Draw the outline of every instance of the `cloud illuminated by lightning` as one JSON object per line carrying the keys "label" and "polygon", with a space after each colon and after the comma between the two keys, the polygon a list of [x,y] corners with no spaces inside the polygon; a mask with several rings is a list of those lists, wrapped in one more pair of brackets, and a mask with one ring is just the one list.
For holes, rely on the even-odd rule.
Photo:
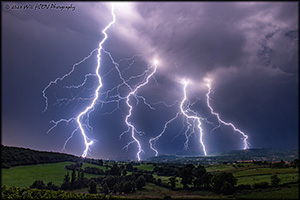
{"label": "cloud illuminated by lightning", "polygon": [[[247,135],[239,129],[235,127],[232,123],[228,123],[224,121],[220,118],[219,114],[215,112],[214,111],[211,105],[210,104],[211,85],[211,80],[209,79],[205,79],[206,83],[207,88],[208,86],[208,91],[206,95],[207,99],[207,105],[209,108],[212,114],[216,116],[219,122],[220,122],[225,125],[230,126],[234,129],[233,130],[239,133],[243,136],[244,139],[243,140],[244,145],[243,150],[248,149],[248,143],[247,138],[248,140],[248,135]],[[215,128],[221,127],[219,126]],[[215,130],[214,128],[213,130]]]}

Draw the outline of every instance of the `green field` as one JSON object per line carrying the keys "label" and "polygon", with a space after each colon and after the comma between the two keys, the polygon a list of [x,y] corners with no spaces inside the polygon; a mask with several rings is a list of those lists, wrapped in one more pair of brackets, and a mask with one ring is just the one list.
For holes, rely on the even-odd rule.
{"label": "green field", "polygon": [[237,198],[240,199],[299,199],[299,184],[295,183],[296,184],[292,184],[282,187],[270,188],[262,189],[258,189],[246,192],[241,193],[236,195]]}
{"label": "green field", "polygon": [[221,164],[218,164],[214,165],[206,166],[205,168],[207,172],[216,172],[227,171],[236,169],[231,165]]}
{"label": "green field", "polygon": [[101,166],[93,164],[87,163],[83,163],[83,164],[82,168],[89,167],[94,167],[104,170],[104,171],[108,169],[104,166]]}
{"label": "green field", "polygon": [[210,191],[194,191],[182,190],[174,191],[166,188],[160,187],[156,185],[151,183],[147,183],[147,185],[141,190],[131,194],[119,195],[120,196],[137,198],[146,199],[150,198],[159,199],[167,198],[171,197],[173,199],[223,199],[227,197],[223,197],[214,193]]}
{"label": "green field", "polygon": [[271,185],[271,176],[275,174],[279,175],[278,176],[281,180],[280,184],[282,184],[294,182],[299,179],[299,171],[298,169],[288,168],[272,168],[266,167],[264,168],[260,167],[258,168],[253,168],[249,169],[246,168],[242,171],[233,172],[233,174],[238,180],[237,185],[244,184],[248,184],[253,185],[254,183],[263,182],[267,182]]}
{"label": "green field", "polygon": [[[65,167],[67,165],[73,164],[73,162],[59,162],[61,163],[41,164],[37,165],[23,166],[13,167],[9,169],[2,169],[2,185],[10,186],[23,187],[29,187],[36,180],[43,180],[45,184],[46,184],[51,181],[56,185],[61,185],[63,181],[64,176],[68,171],[71,176],[71,171],[66,170]],[[94,177],[100,175],[86,174],[85,172],[85,177],[88,178]],[[84,167],[91,166],[89,167],[94,167],[97,165],[93,165],[86,163],[84,163]]]}
{"label": "green field", "polygon": [[138,169],[139,170],[149,171],[153,171],[154,167],[153,164],[142,164],[138,166],[136,166]]}

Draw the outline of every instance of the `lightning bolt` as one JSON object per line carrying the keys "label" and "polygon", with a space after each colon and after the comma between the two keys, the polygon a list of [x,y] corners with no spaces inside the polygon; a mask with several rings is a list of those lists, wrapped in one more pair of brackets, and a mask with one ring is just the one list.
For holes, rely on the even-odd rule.
{"label": "lightning bolt", "polygon": [[[207,105],[209,108],[212,114],[216,116],[219,122],[219,123],[225,124],[223,125],[231,126],[235,132],[236,132],[240,133],[243,137],[244,138],[243,141],[244,146],[243,150],[248,149],[248,143],[247,138],[248,140],[248,135],[247,135],[239,129],[235,127],[232,123],[228,123],[224,121],[220,118],[219,114],[215,112],[214,111],[211,105],[210,104],[211,85],[210,80],[208,79],[206,79],[206,86],[208,87],[208,91],[206,95],[207,99]],[[220,124],[216,128],[211,131],[213,131],[217,128],[221,127],[220,126]]]}
{"label": "lightning bolt", "polygon": [[[74,71],[76,66],[80,64],[92,56],[92,54],[96,51],[98,52],[97,57],[97,66],[95,72],[95,74],[98,80],[98,85],[95,91],[93,96],[92,101],[89,106],[86,107],[83,111],[78,114],[76,118],[64,119],[63,119],[56,121],[52,120],[51,122],[55,124],[47,131],[49,132],[59,124],[59,123],[64,122],[68,123],[72,121],[76,121],[78,125],[77,127],[72,133],[65,143],[63,149],[65,149],[66,144],[73,135],[75,132],[80,130],[81,135],[82,135],[84,140],[85,148],[82,154],[82,157],[86,157],[89,149],[89,146],[93,144],[94,141],[88,138],[84,130],[84,127],[89,128],[88,121],[90,112],[94,110],[94,107],[99,96],[99,91],[102,86],[101,75],[100,77],[99,71],[101,64],[101,52],[103,49],[102,45],[106,40],[108,37],[106,31],[115,23],[116,19],[114,12],[114,7],[112,3],[112,7],[111,14],[113,18],[113,20],[101,31],[104,35],[104,37],[100,42],[97,49],[95,49],[86,57],[84,59],[73,65],[72,70],[68,73],[63,76],[58,78],[53,81],[52,81],[46,86],[42,92],[45,99],[45,103],[46,105],[44,110],[43,111],[44,113],[47,109],[49,104],[48,103],[48,99],[46,95],[46,90],[53,84],[57,84],[58,81],[62,81],[65,78],[71,75]],[[77,86],[72,86],[68,88],[78,88],[82,86],[86,83],[87,77],[92,75],[93,74],[89,74],[85,76],[85,79],[83,83]],[[85,115],[87,117],[86,122],[87,120],[87,124],[82,124],[82,119]]]}
{"label": "lightning bolt", "polygon": [[99,95],[99,91],[102,86],[101,76],[100,76],[99,72],[101,60],[101,54],[102,46],[105,41],[108,37],[106,32],[115,22],[116,21],[114,13],[114,7],[112,3],[112,9],[111,13],[113,17],[113,21],[110,22],[102,31],[103,35],[104,33],[104,37],[103,39],[99,44],[97,59],[97,61],[96,74],[98,78],[99,84],[96,90],[95,91],[94,96],[95,96],[90,105],[83,111],[77,116],[76,120],[78,124],[79,128],[84,139],[84,142],[86,147],[82,155],[82,157],[86,157],[87,153],[89,149],[89,146],[93,144],[93,140],[87,141],[90,139],[86,136],[82,123],[81,125],[81,120],[82,116],[86,115],[94,106]]}
{"label": "lightning bolt", "polygon": [[[129,118],[131,117],[133,108],[129,101],[131,96],[136,96],[137,91],[148,83],[150,78],[155,74],[157,67],[158,61],[156,60],[154,60],[154,68],[152,72],[148,75],[145,81],[137,85],[136,88],[129,93],[126,98],[126,103],[129,108],[128,114],[126,115],[125,122],[128,127],[127,133],[131,128],[131,137],[133,138],[133,142],[137,143],[138,151],[136,155],[137,155],[138,161],[140,161],[140,153],[143,151],[139,140],[135,137],[135,133],[138,132],[134,125],[131,125],[133,124],[129,122]],[[132,144],[132,142],[129,142],[127,146],[130,144]]]}
{"label": "lightning bolt", "polygon": [[[183,92],[184,96],[182,100],[180,101],[180,105],[179,112],[177,112],[175,116],[166,122],[162,131],[155,137],[150,138],[149,142],[150,146],[151,149],[155,152],[155,156],[158,156],[158,151],[156,147],[156,143],[159,139],[165,132],[169,124],[171,123],[181,115],[183,115],[184,119],[183,123],[183,127],[186,127],[185,123],[186,125],[187,123],[187,127],[185,130],[184,134],[186,138],[186,140],[184,144],[184,149],[188,149],[188,145],[190,136],[197,131],[195,129],[196,124],[198,124],[199,133],[200,137],[200,143],[202,146],[204,154],[207,155],[206,149],[202,137],[203,139],[203,131],[201,125],[201,120],[208,122],[206,118],[202,118],[198,116],[197,115],[194,111],[190,109],[191,104],[187,104],[187,109],[184,109],[184,104],[187,100],[186,89],[188,82],[187,81],[183,81],[184,87]],[[179,134],[183,131],[181,130]],[[175,136],[176,137],[179,135]]]}
{"label": "lightning bolt", "polygon": [[198,126],[200,138],[200,143],[202,146],[203,151],[206,157],[207,154],[205,146],[202,137],[203,139],[203,131],[201,125],[200,117],[199,117],[196,115],[190,115],[186,112],[190,109],[184,110],[183,108],[184,102],[187,100],[186,89],[188,85],[188,82],[187,81],[183,81],[184,87],[183,89],[184,93],[184,97],[182,101],[181,100],[180,108],[181,112],[187,119],[191,119],[196,121],[198,125],[197,128]]}
{"label": "lightning bolt", "polygon": [[157,141],[165,132],[169,124],[175,120],[176,119],[177,119],[180,114],[179,112],[178,112],[175,117],[171,118],[170,120],[166,122],[163,129],[160,134],[153,138],[150,138],[149,142],[150,146],[151,149],[155,152],[155,156],[158,156],[158,151],[155,146],[155,145]]}
{"label": "lightning bolt", "polygon": [[[70,102],[76,100],[87,101],[91,102],[76,116],[68,119],[61,119],[56,121],[52,120],[49,122],[54,125],[46,132],[48,133],[58,126],[60,123],[64,123],[68,124],[72,122],[76,122],[76,127],[72,132],[70,136],[64,143],[63,150],[65,150],[66,145],[76,132],[80,131],[84,141],[85,147],[81,157],[86,157],[90,147],[96,140],[93,140],[87,137],[85,130],[93,131],[93,130],[89,123],[89,116],[97,103],[101,103],[102,105],[110,103],[116,103],[117,105],[115,109],[103,114],[111,114],[120,108],[120,102],[124,100],[128,108],[128,113],[125,118],[125,123],[128,129],[120,135],[120,139],[124,133],[130,133],[133,140],[125,146],[127,149],[130,144],[136,143],[138,150],[136,156],[139,162],[141,159],[140,155],[143,151],[140,141],[137,139],[136,134],[144,134],[144,132],[138,130],[130,121],[132,115],[133,107],[131,100],[132,96],[136,100],[136,104],[138,104],[140,100],[151,109],[154,110],[153,104],[148,103],[144,97],[137,94],[141,88],[148,84],[150,78],[153,78],[156,84],[158,84],[154,76],[157,69],[158,61],[155,59],[150,68],[143,73],[126,79],[123,76],[124,72],[130,69],[130,68],[135,62],[134,58],[139,55],[136,55],[127,59],[122,59],[118,62],[115,61],[110,53],[103,48],[103,44],[107,40],[108,36],[106,32],[116,21],[116,18],[114,12],[114,5],[112,4],[111,14],[113,19],[102,31],[104,37],[100,42],[97,48],[91,51],[89,55],[73,65],[71,71],[61,77],[57,78],[46,86],[42,92],[45,102],[45,109],[41,112],[46,112],[49,106],[49,101],[46,95],[47,90],[53,85],[61,82],[75,71],[76,67],[87,60],[97,51],[97,65],[94,73],[85,74],[84,80],[81,84],[68,86],[64,86],[64,88],[71,89],[77,89],[82,87],[86,84],[89,77],[95,77],[97,81],[97,85],[91,96],[87,98],[77,97],[57,99],[57,103],[66,105]],[[191,135],[199,130],[199,141],[202,147],[204,154],[207,155],[206,148],[203,141],[203,131],[201,121],[209,123],[206,118],[202,118],[194,111],[189,108],[193,105],[189,102],[188,104],[187,94],[186,90],[189,83],[187,81],[183,81],[183,99],[180,101],[175,101],[173,105],[168,105],[164,102],[157,102],[156,104],[163,104],[171,107],[178,103],[180,104],[179,109],[175,116],[166,122],[161,132],[155,137],[149,139],[150,148],[155,152],[155,156],[158,156],[158,151],[155,145],[159,138],[166,132],[168,125],[176,120],[180,116],[184,117],[183,125],[186,124],[186,129],[184,133],[186,140],[184,144],[184,149],[188,148],[189,139]],[[212,132],[223,124],[232,127],[234,131],[239,132],[243,137],[244,149],[248,149],[248,136],[244,133],[235,127],[232,123],[228,123],[221,120],[219,114],[214,112],[214,111],[210,104],[210,96],[211,92],[210,81],[207,82],[208,91],[206,95],[207,99],[207,105],[213,115],[217,116],[219,125],[212,130]],[[105,92],[99,93],[103,85],[101,80],[114,70],[116,70],[119,76],[121,83]],[[101,67],[101,61],[102,53],[107,54],[115,67],[111,69],[105,74],[100,76],[99,72]],[[128,67],[127,67],[121,71],[119,68],[121,61],[130,62]],[[128,94],[122,96],[120,90],[121,86],[126,86],[129,90]],[[144,79],[132,87],[129,83],[130,81],[138,78],[142,78]],[[110,95],[115,92],[118,93],[115,95]],[[101,100],[100,96],[105,96]]]}
{"label": "lightning bolt", "polygon": [[[59,81],[63,81],[66,77],[70,76],[74,71],[76,67],[77,66],[79,65],[88,59],[93,55],[93,53],[97,51],[97,49],[94,49],[90,54],[80,61],[76,63],[72,66],[72,70],[66,74],[61,77],[56,78],[55,80],[50,82],[44,89],[42,92],[43,96],[45,100],[45,107],[43,111],[41,112],[43,113],[47,111],[49,105],[48,101],[48,97],[46,96],[46,92],[53,84],[57,84]],[[84,82],[85,84],[85,81]]]}

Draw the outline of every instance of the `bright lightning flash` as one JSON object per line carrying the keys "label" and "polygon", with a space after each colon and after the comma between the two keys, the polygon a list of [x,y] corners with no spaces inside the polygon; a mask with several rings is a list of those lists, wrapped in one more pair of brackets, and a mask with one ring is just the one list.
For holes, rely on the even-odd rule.
{"label": "bright lightning flash", "polygon": [[220,122],[225,125],[230,126],[234,129],[233,130],[239,133],[244,137],[243,141],[244,145],[244,150],[247,149],[248,149],[248,143],[247,138],[248,140],[248,135],[247,135],[239,129],[235,127],[232,123],[228,123],[224,121],[220,118],[219,114],[215,112],[214,111],[211,105],[210,104],[211,85],[211,80],[209,79],[205,79],[206,83],[207,88],[208,86],[208,91],[206,95],[207,99],[207,105],[209,108],[212,114],[216,116],[219,122]]}
{"label": "bright lightning flash", "polygon": [[155,156],[158,156],[158,151],[155,146],[156,141],[163,135],[167,128],[170,123],[176,119],[177,119],[180,113],[178,112],[175,117],[174,117],[165,123],[164,127],[161,133],[155,137],[154,138],[150,138],[149,142],[150,146],[151,149],[155,152]]}
{"label": "bright lightning flash", "polygon": [[[130,116],[131,118],[133,106],[129,103],[131,95],[132,96],[136,96],[137,91],[142,87],[146,85],[149,81],[150,78],[155,74],[157,67],[158,61],[156,60],[155,59],[153,63],[154,65],[154,70],[149,74],[144,82],[136,86],[136,88],[129,93],[126,98],[126,103],[129,108],[129,110],[128,114],[125,119],[125,123],[127,124],[129,131],[131,128],[131,136],[133,139],[137,144],[138,149],[137,156],[139,162],[140,160],[140,154],[143,150],[142,151],[141,145],[139,141],[135,136],[135,132],[137,132],[137,131],[134,125],[132,125],[129,121]],[[130,142],[129,144],[131,144]]]}
{"label": "bright lightning flash", "polygon": [[199,117],[196,115],[189,115],[187,114],[187,110],[184,110],[183,107],[184,103],[187,99],[186,89],[188,84],[189,84],[187,80],[183,80],[182,82],[184,85],[184,96],[183,100],[182,100],[180,105],[180,109],[183,115],[188,119],[196,120],[198,124],[198,127],[200,135],[200,142],[202,146],[203,150],[203,151],[206,157],[207,154],[205,146],[203,142],[203,131],[201,125],[200,117]]}
{"label": "bright lightning flash", "polygon": [[[185,106],[188,108],[184,110],[183,106],[186,101],[187,101],[186,88],[189,83],[189,81],[185,79],[182,79],[181,82],[184,86],[184,98],[180,101],[177,102],[180,103],[179,113],[178,111],[175,116],[166,122],[162,131],[155,137],[150,138],[149,142],[150,146],[151,149],[155,152],[155,156],[158,156],[158,151],[156,147],[156,143],[160,138],[165,133],[168,126],[171,123],[175,120],[180,116],[184,116],[183,124],[183,128],[176,137],[185,129],[184,136],[185,134],[186,140],[184,144],[184,149],[188,149],[188,145],[190,136],[196,132],[196,124],[198,124],[198,128],[200,133],[200,144],[202,145],[204,154],[207,155],[207,154],[203,140],[202,141],[203,135],[203,131],[201,125],[201,120],[211,124],[206,118],[202,118],[198,116],[196,112],[190,109],[191,103]],[[169,106],[167,107],[172,107],[173,105]]]}
{"label": "bright lightning flash", "polygon": [[[108,37],[106,31],[115,23],[116,19],[114,12],[114,7],[112,3],[112,7],[111,14],[113,18],[113,19],[102,31],[103,35],[104,33],[104,37],[102,40],[99,44],[97,49],[93,50],[89,55],[79,62],[75,64],[70,72],[62,77],[50,82],[47,87],[43,90],[43,96],[46,100],[46,106],[43,112],[47,111],[48,103],[48,99],[45,94],[46,90],[53,84],[55,84],[59,81],[61,81],[66,77],[68,76],[74,71],[75,67],[83,62],[87,59],[91,57],[91,56],[96,50],[98,51],[97,58],[97,66],[95,72],[96,77],[97,75],[98,81],[98,85],[94,93],[91,104],[84,109],[76,118],[64,119],[63,119],[56,121],[50,121],[55,124],[48,131],[48,132],[52,130],[54,128],[61,122],[66,122],[68,123],[76,119],[78,126],[72,133],[65,143],[64,148],[65,150],[65,146],[68,141],[78,129],[81,133],[83,137],[85,145],[85,149],[83,153],[82,152],[82,157],[86,157],[89,149],[89,146],[93,144],[94,141],[88,138],[84,130],[84,125],[88,128],[90,128],[88,124],[82,124],[81,120],[85,115],[88,118],[90,112],[93,111],[94,107],[99,96],[99,91],[102,86],[102,84],[101,77],[99,73],[101,57],[101,52],[103,49],[102,45],[106,40]],[[85,83],[86,79],[85,79],[84,83],[78,86],[73,87],[77,88],[81,86]]]}

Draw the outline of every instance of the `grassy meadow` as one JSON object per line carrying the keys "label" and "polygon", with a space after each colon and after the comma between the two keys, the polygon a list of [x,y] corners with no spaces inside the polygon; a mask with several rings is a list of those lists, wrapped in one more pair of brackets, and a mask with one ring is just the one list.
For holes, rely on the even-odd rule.
{"label": "grassy meadow", "polygon": [[[73,162],[59,162],[61,163],[42,164],[26,166],[22,166],[12,167],[8,169],[2,169],[2,185],[10,186],[23,187],[29,187],[36,180],[43,180],[45,184],[51,181],[56,185],[61,185],[63,181],[64,176],[69,172],[70,176],[72,171],[65,169],[65,166],[68,165],[73,164]],[[101,167],[94,165],[87,163],[83,163],[83,167]],[[84,177],[89,178],[94,177],[100,175],[87,174],[86,172]]]}

